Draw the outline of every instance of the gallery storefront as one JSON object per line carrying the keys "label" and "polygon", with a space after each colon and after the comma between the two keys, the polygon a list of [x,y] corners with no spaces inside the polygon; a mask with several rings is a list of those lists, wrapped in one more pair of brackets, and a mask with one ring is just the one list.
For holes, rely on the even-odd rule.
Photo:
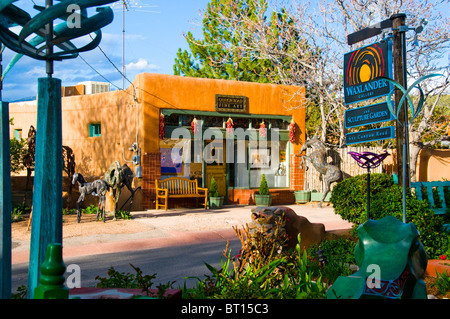
{"label": "gallery storefront", "polygon": [[[202,187],[209,187],[212,175],[218,183],[220,195],[225,195],[227,203],[254,204],[254,193],[258,190],[262,174],[266,176],[274,204],[285,204],[294,203],[293,191],[303,189],[303,171],[299,168],[300,157],[298,153],[305,137],[304,89],[300,87],[221,80],[206,79],[144,73],[138,75],[127,90],[62,97],[62,110],[63,145],[70,147],[75,155],[76,172],[83,174],[88,181],[103,177],[109,166],[115,161],[128,164],[138,177],[134,179],[134,188],[141,187],[142,191],[133,203],[134,209],[151,209],[155,207],[155,181],[177,176],[196,179]],[[31,124],[36,128],[36,102],[10,103],[10,117],[14,118],[10,133],[12,137],[25,137]],[[169,200],[169,207],[192,207],[186,200]],[[67,190],[69,181],[65,176],[63,190]],[[122,197],[126,200],[128,195],[125,191]]]}
{"label": "gallery storefront", "polygon": [[[298,152],[304,139],[305,115],[303,104],[304,89],[297,87],[232,81],[191,78],[150,74],[143,74],[139,81],[142,97],[144,114],[143,133],[143,173],[144,207],[153,208],[154,180],[178,176],[197,180],[202,187],[209,187],[212,175],[217,182],[221,196],[225,196],[227,203],[254,204],[254,193],[258,190],[262,175],[266,177],[270,191],[274,196],[274,204],[285,204],[294,202],[293,190],[303,189],[303,174],[298,164]],[[145,128],[158,127],[159,134],[152,133]],[[187,204],[179,200],[168,207]],[[146,204],[145,198],[150,199]]]}

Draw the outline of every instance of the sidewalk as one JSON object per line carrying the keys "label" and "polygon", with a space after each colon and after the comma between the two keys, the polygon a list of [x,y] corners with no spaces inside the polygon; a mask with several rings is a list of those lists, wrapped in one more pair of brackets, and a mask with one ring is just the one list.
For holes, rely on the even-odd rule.
{"label": "sidewalk", "polygon": [[[105,223],[94,221],[93,217],[84,215],[80,224],[73,224],[63,223],[63,258],[69,257],[95,255],[124,251],[159,248],[171,246],[177,246],[214,241],[237,239],[233,226],[240,228],[251,221],[251,210],[256,206],[233,206],[229,205],[217,210],[191,209],[153,210],[132,212],[133,219],[113,221],[110,217]],[[306,204],[302,205],[283,205],[294,210],[297,214],[306,217],[311,223],[324,223],[326,231],[333,231],[351,228],[352,224],[343,220],[335,214],[331,206],[319,208],[313,204]],[[31,232],[20,238],[12,238],[13,243],[12,260],[13,264],[28,262],[29,256],[29,237]]]}

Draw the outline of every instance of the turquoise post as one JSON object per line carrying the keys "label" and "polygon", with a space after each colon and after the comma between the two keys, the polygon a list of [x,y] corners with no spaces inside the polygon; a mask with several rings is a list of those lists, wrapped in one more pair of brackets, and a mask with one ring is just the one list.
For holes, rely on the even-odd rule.
{"label": "turquoise post", "polygon": [[12,208],[11,203],[11,188],[10,165],[10,145],[9,122],[9,104],[5,102],[0,102],[1,111],[0,130],[1,134],[0,149],[0,229],[1,227],[0,244],[1,248],[0,255],[0,299],[11,299],[11,212]]}
{"label": "turquoise post", "polygon": [[63,167],[62,148],[61,90],[61,80],[49,77],[38,79],[37,123],[36,134],[35,167],[33,199],[33,212],[32,216],[30,250],[27,295],[27,299],[32,299],[39,280],[40,266],[44,260],[46,249],[49,243],[62,244],[62,171]]}

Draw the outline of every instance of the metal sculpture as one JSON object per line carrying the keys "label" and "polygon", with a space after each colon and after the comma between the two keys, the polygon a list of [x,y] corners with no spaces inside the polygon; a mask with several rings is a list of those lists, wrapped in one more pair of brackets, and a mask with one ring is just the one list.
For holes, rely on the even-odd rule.
{"label": "metal sculpture", "polygon": [[102,206],[102,221],[105,222],[105,212],[106,194],[109,190],[109,184],[104,180],[99,179],[92,182],[87,182],[84,178],[80,173],[75,173],[72,180],[72,184],[78,182],[80,195],[76,203],[77,215],[77,222],[80,223],[81,219],[81,206],[87,194],[99,197],[99,205],[98,203],[96,218],[99,219],[99,214],[100,206]]}
{"label": "metal sculpture", "polygon": [[115,161],[108,169],[104,176],[104,179],[112,189],[113,194],[114,210],[114,219],[116,214],[118,201],[119,200],[121,191],[125,185],[131,193],[131,200],[129,208],[130,212],[132,205],[133,201],[135,192],[132,187],[132,183],[134,174],[129,167],[125,163],[122,167],[119,162]]}
{"label": "metal sculpture", "polygon": [[314,137],[306,141],[305,142],[300,150],[300,154],[304,152],[309,146],[315,150],[311,154],[307,155],[303,155],[301,160],[300,167],[302,170],[306,159],[313,165],[313,166],[322,176],[325,187],[323,197],[317,206],[321,207],[324,200],[330,190],[331,183],[336,182],[340,180],[342,176],[342,172],[338,167],[327,162],[327,153],[326,148],[324,143],[315,137]]}
{"label": "metal sculpture", "polygon": [[370,169],[378,167],[389,154],[386,150],[384,153],[378,154],[371,152],[364,152],[360,153],[354,152],[348,152],[356,161],[358,165],[363,168],[367,168],[367,220],[371,219],[370,218]]}
{"label": "metal sculpture", "polygon": [[[108,4],[118,0],[69,0],[61,1],[57,4],[47,8],[35,5],[34,8],[42,12],[32,18],[27,12],[13,5],[16,0],[3,0],[0,6],[0,42],[4,43],[8,48],[16,52],[17,54],[5,69],[4,76],[23,55],[40,60],[61,60],[65,59],[76,58],[79,52],[89,51],[95,48],[100,43],[102,36],[100,29],[113,21],[113,12],[111,8],[107,7],[101,7],[97,8],[97,14],[88,18],[86,8]],[[61,19],[65,21],[53,27],[53,36],[50,40],[51,44],[59,48],[60,52],[49,52],[45,50],[47,45],[46,40],[48,35],[45,26],[56,19]],[[87,44],[78,48],[70,41],[86,35],[94,32],[95,36]],[[9,29],[14,26],[22,26],[21,32],[18,35]],[[71,12],[70,7],[81,11],[79,13]],[[36,35],[28,41],[27,39],[31,34]]]}
{"label": "metal sculpture", "polygon": [[403,223],[391,214],[379,220],[370,220],[359,226],[357,230],[359,239],[354,254],[359,270],[355,273],[347,277],[340,275],[326,293],[328,299],[362,299],[366,298],[411,299],[427,299],[426,285],[422,279],[425,273],[428,261],[425,249],[420,240],[420,235],[414,223]]}

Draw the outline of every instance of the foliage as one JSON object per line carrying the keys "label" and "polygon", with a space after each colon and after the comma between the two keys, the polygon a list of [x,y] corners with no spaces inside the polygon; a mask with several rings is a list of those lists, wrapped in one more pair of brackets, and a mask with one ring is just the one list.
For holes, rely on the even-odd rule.
{"label": "foliage", "polygon": [[265,174],[262,174],[259,190],[259,195],[269,195],[269,189],[266,178],[265,179]]}
{"label": "foliage", "polygon": [[[107,274],[110,277],[104,277],[96,276],[95,279],[99,281],[96,287],[99,288],[125,288],[131,289],[136,288],[140,289],[144,292],[149,296],[151,294],[150,289],[152,289],[153,284],[153,280],[156,278],[156,274],[150,275],[144,275],[141,269],[130,264],[130,265],[136,272],[136,274],[127,273],[116,271],[112,266],[108,269]],[[163,298],[166,289],[171,288],[174,282],[169,282],[165,285],[161,284],[157,286],[158,290],[156,297],[159,298]]]}
{"label": "foliage", "polygon": [[[406,220],[413,223],[420,233],[420,239],[426,250],[429,258],[435,258],[445,252],[449,246],[449,242],[448,237],[443,230],[443,218],[435,214],[428,206],[427,201],[420,201],[407,190],[406,205]],[[346,220],[353,223],[357,226],[363,223],[367,220],[367,214],[366,199],[367,193],[365,183],[366,175],[361,175],[349,178],[337,184],[333,190],[332,195],[330,200],[333,204],[336,213]],[[403,188],[394,184],[390,176],[383,174],[371,174],[371,190],[370,219],[380,219],[388,215],[392,215],[403,221]]]}
{"label": "foliage", "polygon": [[440,275],[438,272],[436,272],[437,278],[436,282],[432,285],[436,287],[437,287],[440,293],[440,294],[444,295],[448,292],[450,291],[450,274],[447,273],[447,271],[443,271]]}
{"label": "foliage", "polygon": [[[349,266],[356,263],[354,255],[354,251],[356,244],[356,239],[339,238],[341,237],[330,240],[324,240],[319,244],[312,245],[308,250],[308,254],[313,261],[311,264],[311,269],[313,273],[321,274],[324,281],[326,281],[329,285],[335,281],[340,276],[350,276],[353,272]],[[326,259],[324,266],[319,266],[317,252],[319,249],[323,249],[323,254]]]}
{"label": "foliage", "polygon": [[[278,65],[288,73],[293,49],[301,42],[299,35],[292,26],[292,21],[283,9],[279,12],[273,12],[269,20],[267,18],[268,2],[257,0],[212,0],[208,5],[203,17],[203,40],[196,40],[190,31],[185,36],[189,46],[189,51],[179,49],[174,67],[174,74],[195,77],[237,80],[242,81],[266,83],[280,82],[279,76],[280,72],[275,72],[273,62],[264,55],[261,49],[253,46],[254,41],[263,37],[267,45],[275,50],[280,48],[285,54],[279,57]],[[280,34],[286,33],[288,29],[293,38],[289,41],[284,41]]]}
{"label": "foliage", "polygon": [[215,176],[212,176],[209,191],[209,196],[212,197],[218,197],[220,196],[217,183],[214,177]]}
{"label": "foliage", "polygon": [[[236,233],[241,240],[242,248],[239,255],[232,257],[227,245],[221,260],[221,267],[217,269],[209,264],[205,265],[211,273],[202,280],[197,277],[198,281],[197,285],[191,289],[183,288],[183,298],[192,298],[241,299],[287,299],[293,298],[302,299],[325,298],[326,285],[321,282],[321,275],[317,276],[316,282],[313,281],[313,275],[309,268],[306,249],[302,253],[300,247],[300,234],[298,238],[299,242],[295,250],[286,251],[280,250],[279,226],[284,223],[278,220],[274,236],[267,236],[262,229],[256,232],[250,233],[247,226],[241,230],[235,229]],[[284,245],[286,240],[285,235],[282,239]]]}
{"label": "foliage", "polygon": [[132,215],[131,215],[130,211],[128,211],[118,210],[117,212],[116,210],[115,217],[116,219],[120,219],[127,220],[132,219]]}
{"label": "foliage", "polygon": [[26,154],[28,149],[26,140],[24,139],[20,139],[12,138],[14,139],[10,139],[10,145],[11,167],[11,173],[18,173],[24,169],[23,160],[23,158]]}
{"label": "foliage", "polygon": [[[367,174],[363,174],[349,178],[348,178],[336,184],[332,191],[330,201],[333,205],[336,214],[340,215],[345,220],[358,225],[365,221],[367,206]],[[391,187],[394,183],[392,177],[386,174],[372,173],[370,176],[370,191],[371,199],[375,195],[387,188]]]}
{"label": "foliage", "polygon": [[26,285],[22,285],[17,288],[16,293],[11,293],[11,299],[26,299],[27,293],[27,287]]}
{"label": "foliage", "polygon": [[31,207],[30,207],[24,202],[21,203],[16,205],[13,209],[11,213],[12,213],[12,220],[15,221],[19,221],[24,219],[23,215],[31,212]]}

